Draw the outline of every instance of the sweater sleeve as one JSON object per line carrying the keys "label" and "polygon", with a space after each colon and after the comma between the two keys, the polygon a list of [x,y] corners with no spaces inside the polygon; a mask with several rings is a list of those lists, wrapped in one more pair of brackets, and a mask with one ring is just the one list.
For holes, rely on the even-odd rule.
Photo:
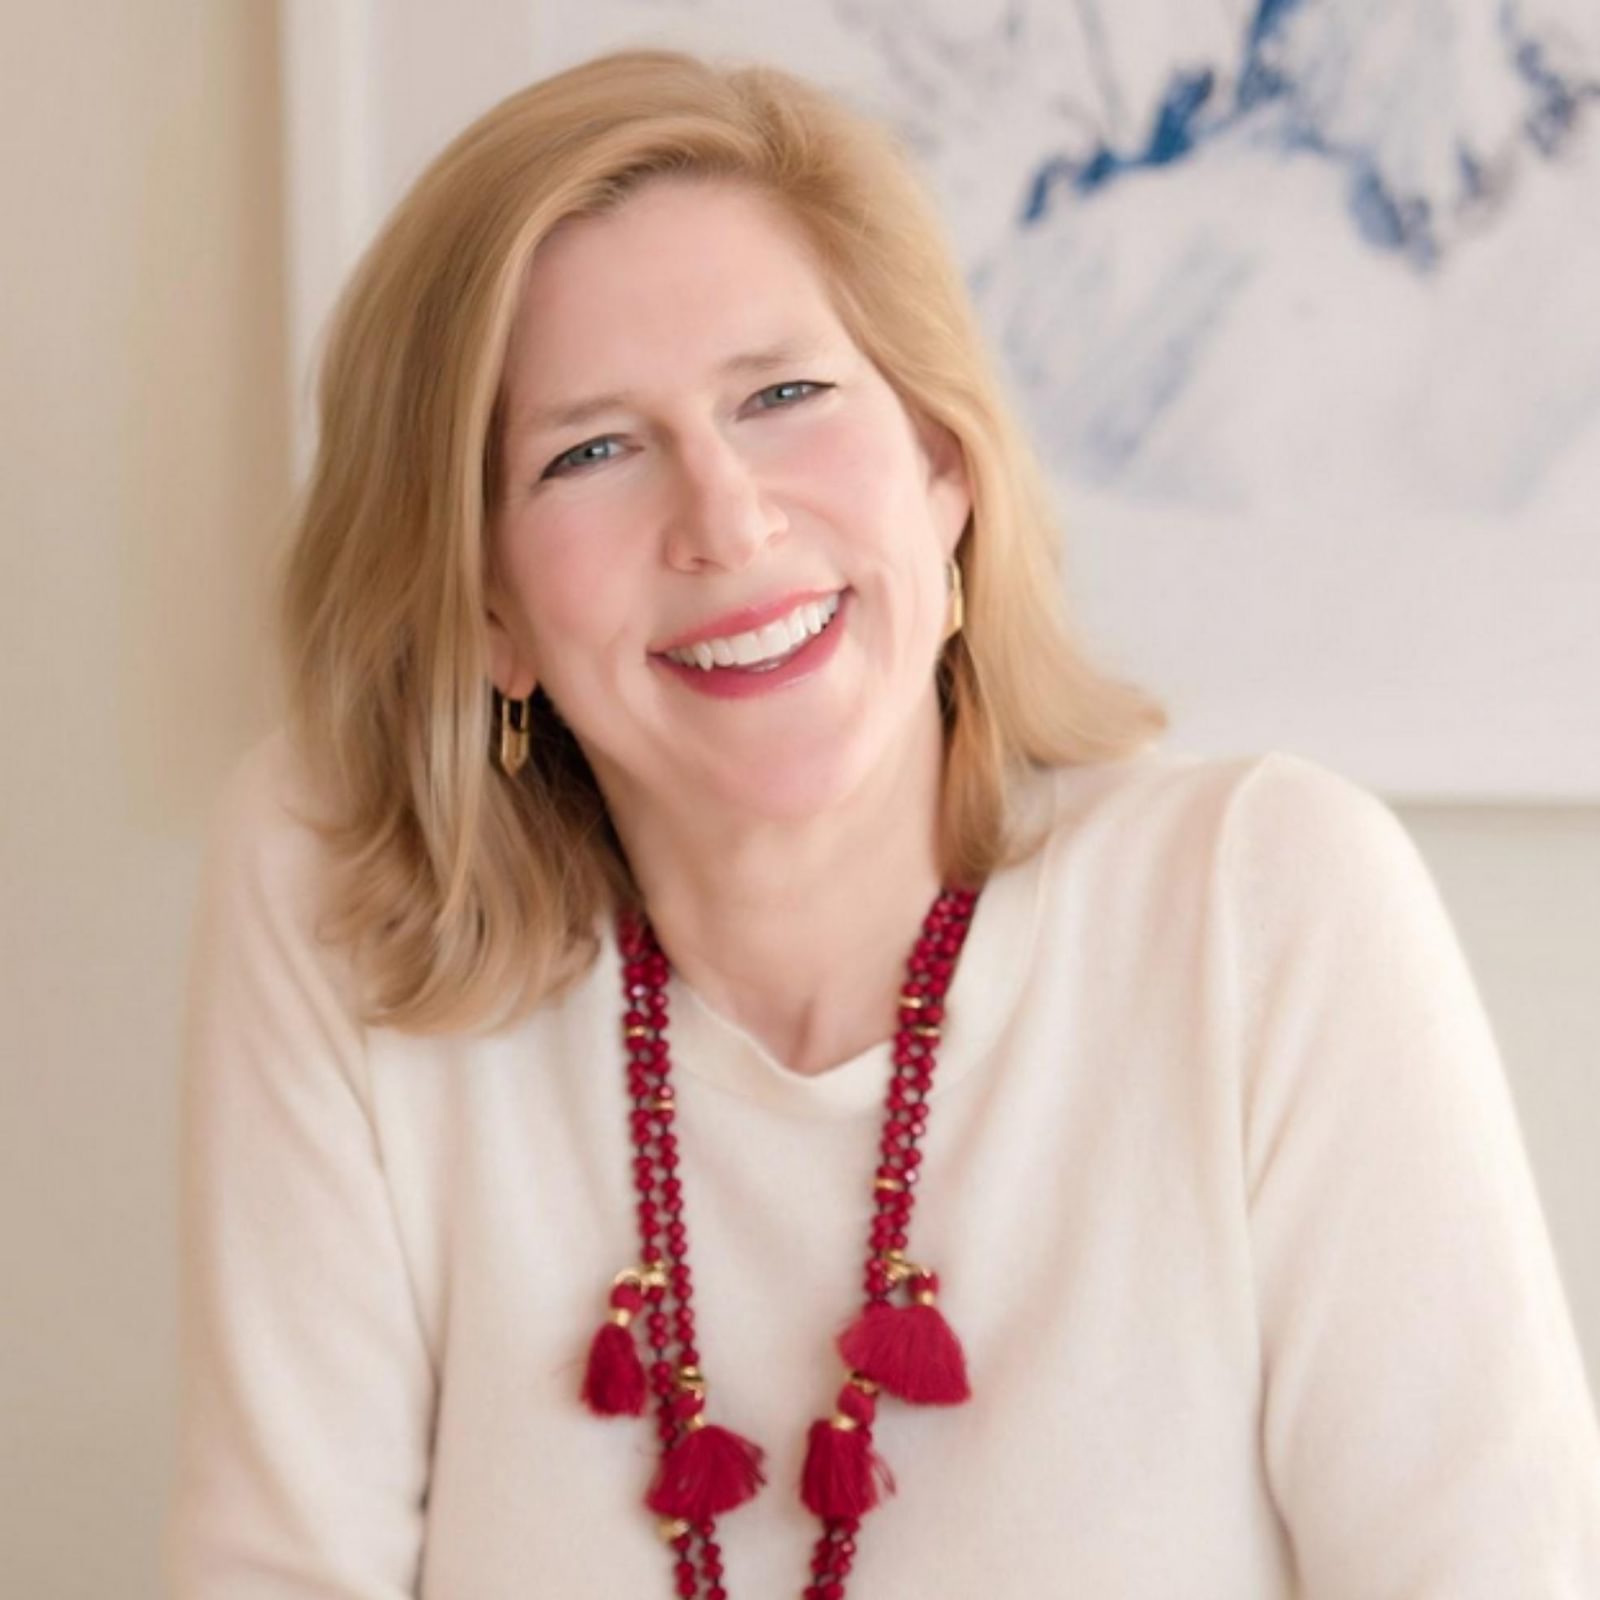
{"label": "sweater sleeve", "polygon": [[164,1558],[174,1600],[393,1600],[416,1593],[435,1383],[392,1214],[371,1109],[363,1032],[353,1017],[340,964],[314,934],[322,863],[317,835],[296,814],[286,746],[280,737],[255,752],[234,778],[214,825],[195,925],[180,1116],[180,1393],[177,1464],[165,1531]]}
{"label": "sweater sleeve", "polygon": [[1600,1438],[1577,1344],[1496,1045],[1458,942],[1429,873],[1401,823],[1373,795],[1313,762],[1275,754],[1253,765],[1233,799],[1227,843],[1240,918],[1246,1183],[1264,1362],[1262,1449],[1271,1487],[1291,1539],[1305,1600],[1573,1600],[1600,1595]]}

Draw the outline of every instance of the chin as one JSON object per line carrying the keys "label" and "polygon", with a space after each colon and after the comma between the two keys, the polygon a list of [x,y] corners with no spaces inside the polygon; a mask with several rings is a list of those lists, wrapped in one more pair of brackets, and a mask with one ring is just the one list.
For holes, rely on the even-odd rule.
{"label": "chin", "polygon": [[786,764],[784,770],[768,770],[753,780],[738,781],[719,786],[722,803],[728,809],[756,820],[778,823],[801,823],[841,806],[860,785],[848,775],[833,768],[832,762],[809,768]]}
{"label": "chin", "polygon": [[821,749],[797,750],[791,745],[766,757],[718,772],[706,785],[707,796],[715,795],[718,806],[754,819],[775,822],[800,823],[838,808],[863,786],[877,764],[872,751],[857,740],[834,740]]}

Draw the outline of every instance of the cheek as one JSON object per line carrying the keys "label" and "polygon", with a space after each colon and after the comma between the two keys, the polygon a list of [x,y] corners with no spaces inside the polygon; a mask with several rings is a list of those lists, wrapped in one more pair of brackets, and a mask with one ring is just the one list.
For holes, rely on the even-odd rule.
{"label": "cheek", "polygon": [[542,513],[537,522],[513,530],[508,541],[505,569],[520,602],[524,621],[535,647],[554,641],[604,637],[615,631],[615,619],[628,614],[629,570],[625,544],[613,536],[621,518],[595,505],[559,507]]}
{"label": "cheek", "polygon": [[847,533],[853,541],[879,542],[900,527],[904,516],[908,466],[901,441],[883,427],[862,427],[859,422],[842,417],[808,433],[793,462],[798,482],[807,486],[810,497],[826,506],[829,523]]}

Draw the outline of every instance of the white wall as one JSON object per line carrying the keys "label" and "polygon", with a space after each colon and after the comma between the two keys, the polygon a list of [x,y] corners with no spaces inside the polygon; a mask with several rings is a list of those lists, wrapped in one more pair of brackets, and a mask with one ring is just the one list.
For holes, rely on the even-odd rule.
{"label": "white wall", "polygon": [[1587,1362],[1592,1390],[1600,1396],[1600,807],[1429,807],[1397,808],[1434,872],[1476,975],[1503,1053]]}
{"label": "white wall", "polygon": [[[5,1312],[0,1324],[0,1594],[51,1600],[152,1600],[173,1388],[173,1069],[188,911],[203,815],[222,770],[265,721],[261,590],[288,494],[275,56],[270,5],[189,0],[67,0],[48,6],[3,2],[5,94],[0,94],[0,189],[9,199],[0,307],[0,627],[5,667],[0,719],[5,785],[0,792],[0,1244]],[[1406,813],[1460,923],[1502,1038],[1592,1367],[1600,1373],[1600,889],[1600,809]]]}
{"label": "white wall", "polygon": [[173,1374],[173,1054],[198,827],[221,770],[264,720],[259,622],[264,561],[288,488],[273,8],[262,0],[54,0],[50,5],[0,0],[0,192],[6,199],[0,274],[0,744],[0,1265],[0,1595],[50,1600],[154,1596],[155,1528],[166,1475]]}

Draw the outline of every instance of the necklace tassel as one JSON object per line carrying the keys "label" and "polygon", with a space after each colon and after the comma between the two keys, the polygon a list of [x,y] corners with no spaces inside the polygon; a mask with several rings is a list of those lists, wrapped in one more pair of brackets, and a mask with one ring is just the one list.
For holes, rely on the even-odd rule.
{"label": "necklace tassel", "polygon": [[582,1399],[591,1412],[601,1416],[640,1415],[644,1410],[647,1392],[646,1375],[629,1325],[645,1301],[637,1282],[618,1282],[611,1291],[612,1317],[597,1332],[590,1346],[582,1389]]}
{"label": "necklace tassel", "polygon": [[830,1420],[818,1420],[811,1426],[802,1474],[801,1497],[808,1509],[822,1519],[856,1519],[878,1504],[881,1494],[893,1494],[896,1485],[887,1463],[873,1451],[870,1430],[875,1414],[876,1385],[861,1375],[853,1372],[838,1395],[836,1415]]}
{"label": "necklace tassel", "polygon": [[684,1396],[673,1408],[685,1425],[684,1434],[664,1453],[646,1501],[650,1511],[696,1524],[729,1511],[751,1499],[766,1481],[762,1469],[763,1453],[759,1447],[728,1428],[704,1422],[698,1396]]}
{"label": "necklace tassel", "polygon": [[894,1493],[894,1479],[886,1462],[873,1450],[868,1431],[853,1425],[841,1426],[838,1420],[818,1420],[811,1425],[802,1477],[801,1494],[804,1504],[814,1515],[826,1519],[857,1519],[879,1503],[880,1495]]}
{"label": "necklace tassel", "polygon": [[950,1405],[965,1402],[971,1395],[961,1343],[936,1304],[938,1282],[936,1273],[916,1272],[908,1279],[914,1303],[898,1307],[874,1302],[838,1337],[837,1346],[846,1364],[899,1399],[916,1404]]}

